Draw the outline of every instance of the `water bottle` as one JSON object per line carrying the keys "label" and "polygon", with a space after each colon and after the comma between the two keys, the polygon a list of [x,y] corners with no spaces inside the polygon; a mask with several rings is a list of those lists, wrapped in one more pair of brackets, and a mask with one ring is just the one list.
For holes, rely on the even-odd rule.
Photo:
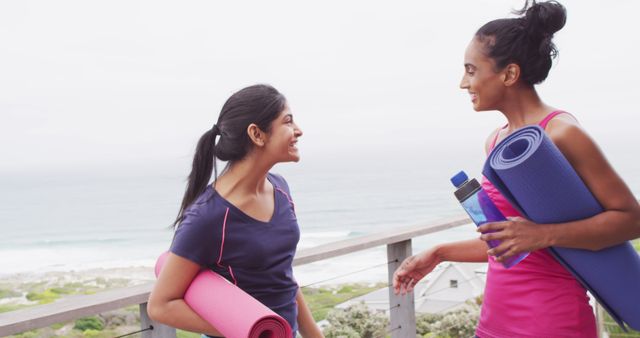
{"label": "water bottle", "polygon": [[[450,179],[457,190],[453,193],[465,210],[476,225],[479,226],[485,223],[505,221],[506,219],[490,199],[486,192],[482,189],[480,184],[475,178],[470,180],[464,171],[461,171]],[[515,265],[526,257],[529,253],[522,253],[516,256],[513,256],[501,263],[505,268],[509,268]],[[500,244],[500,240],[491,240],[487,242],[489,247],[494,248]]]}

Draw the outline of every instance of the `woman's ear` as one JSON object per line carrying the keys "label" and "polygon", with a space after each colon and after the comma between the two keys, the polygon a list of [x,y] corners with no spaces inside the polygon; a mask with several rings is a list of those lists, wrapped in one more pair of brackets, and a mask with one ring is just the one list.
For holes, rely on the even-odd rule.
{"label": "woman's ear", "polygon": [[518,80],[520,76],[521,72],[519,65],[515,64],[512,63],[507,65],[504,70],[503,82],[505,86],[511,86],[515,84]]}
{"label": "woman's ear", "polygon": [[247,133],[249,137],[252,141],[255,146],[261,147],[265,145],[266,139],[266,133],[261,130],[256,124],[252,123],[247,128]]}

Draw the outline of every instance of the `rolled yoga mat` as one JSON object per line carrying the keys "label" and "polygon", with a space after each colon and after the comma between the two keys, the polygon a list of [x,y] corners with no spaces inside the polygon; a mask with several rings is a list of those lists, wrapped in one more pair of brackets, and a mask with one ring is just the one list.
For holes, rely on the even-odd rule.
{"label": "rolled yoga mat", "polygon": [[[510,202],[524,217],[540,224],[566,222],[588,218],[604,211],[602,207],[560,151],[539,126],[527,126],[516,131],[497,145],[488,157],[483,169],[483,174]],[[548,249],[592,294],[622,328],[626,330],[624,323],[636,330],[640,330],[640,257],[631,244],[628,242],[598,251],[553,247]]]}
{"label": "rolled yoga mat", "polygon": [[[185,293],[184,300],[197,314],[213,326],[226,337],[231,338],[292,338],[292,331],[287,321],[248,294],[219,275],[209,270],[201,270],[196,276]],[[167,251],[158,258],[155,267],[155,273],[158,277],[168,255]]]}

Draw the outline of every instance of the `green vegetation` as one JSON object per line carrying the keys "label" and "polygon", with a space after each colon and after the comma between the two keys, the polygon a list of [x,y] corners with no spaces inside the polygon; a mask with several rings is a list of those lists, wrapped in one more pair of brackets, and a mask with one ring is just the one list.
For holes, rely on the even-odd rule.
{"label": "green vegetation", "polygon": [[608,313],[604,313],[604,326],[605,330],[609,333],[609,338],[640,338],[640,332],[631,329],[627,332],[623,331],[614,320],[610,317]]}
{"label": "green vegetation", "polygon": [[[53,302],[69,295],[87,294],[99,292],[109,289],[130,286],[132,281],[121,278],[115,278],[109,279],[101,277],[88,278],[73,282],[68,282],[68,276],[59,277],[55,275],[52,277],[48,275],[45,281],[32,281],[12,284],[4,282],[0,284],[0,298],[16,298],[0,305],[0,313]],[[97,316],[79,319],[74,322],[55,324],[45,328],[25,332],[11,337],[15,338],[50,337],[78,338],[83,337],[110,338],[131,332],[140,330],[139,305],[133,305],[122,309],[101,314]],[[184,338],[191,338],[189,335]]]}
{"label": "green vegetation", "polygon": [[[326,317],[331,326],[324,329],[325,338],[337,338],[341,337],[354,338],[386,337],[389,321],[386,314],[370,311],[364,303],[357,303],[345,309],[332,309]],[[429,338],[473,337],[479,317],[480,309],[479,299],[469,302],[462,308],[442,314],[424,314],[416,316],[416,330],[419,337]]]}
{"label": "green vegetation", "polygon": [[18,297],[22,295],[22,293],[14,291],[15,290],[4,289],[0,288],[0,299],[5,298],[9,298]]}
{"label": "green vegetation", "polygon": [[31,331],[24,332],[22,333],[11,337],[20,338],[35,338],[40,336],[40,330],[33,330]]}
{"label": "green vegetation", "polygon": [[176,330],[176,334],[177,338],[200,338],[201,336],[201,335],[196,333],[180,330]]}
{"label": "green vegetation", "polygon": [[83,335],[86,337],[100,337],[102,334],[103,333],[99,330],[88,329],[83,331]]}
{"label": "green vegetation", "polygon": [[42,292],[31,292],[27,293],[26,298],[27,300],[32,301],[36,301],[40,304],[44,304],[53,302],[54,301],[60,297],[60,295],[52,290],[53,289],[48,289]]}
{"label": "green vegetation", "polygon": [[73,329],[83,331],[89,330],[93,330],[100,331],[104,329],[104,325],[103,321],[98,318],[94,316],[95,317],[86,317],[76,320]]}
{"label": "green vegetation", "polygon": [[475,334],[476,325],[479,319],[481,305],[476,301],[467,301],[467,305],[463,308],[442,314],[425,314],[417,316],[416,321],[416,328],[418,334],[425,338],[439,338],[462,337],[473,337]]}
{"label": "green vegetation", "polygon": [[636,250],[636,251],[640,252],[640,239],[635,239],[637,240],[633,240],[632,243],[634,247]]}
{"label": "green vegetation", "polygon": [[327,316],[327,321],[331,324],[323,332],[326,338],[360,338],[385,337],[389,320],[386,314],[370,311],[363,301],[356,304],[351,305],[345,309],[334,309],[329,312]]}
{"label": "green vegetation", "polygon": [[386,284],[379,283],[375,285],[354,284],[344,285],[337,288],[335,287],[304,288],[302,289],[305,300],[311,311],[315,321],[320,321],[326,318],[329,311],[336,305],[348,300],[368,293],[386,286]]}
{"label": "green vegetation", "polygon": [[26,307],[27,307],[27,305],[19,304],[0,304],[0,313],[13,311],[16,310]]}

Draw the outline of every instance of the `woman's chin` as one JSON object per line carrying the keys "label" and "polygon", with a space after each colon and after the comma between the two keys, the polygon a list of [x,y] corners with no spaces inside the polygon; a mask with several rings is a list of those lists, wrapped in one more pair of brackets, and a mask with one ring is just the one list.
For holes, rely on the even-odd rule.
{"label": "woman's chin", "polygon": [[300,155],[297,150],[295,153],[290,153],[287,162],[299,162],[300,160]]}

